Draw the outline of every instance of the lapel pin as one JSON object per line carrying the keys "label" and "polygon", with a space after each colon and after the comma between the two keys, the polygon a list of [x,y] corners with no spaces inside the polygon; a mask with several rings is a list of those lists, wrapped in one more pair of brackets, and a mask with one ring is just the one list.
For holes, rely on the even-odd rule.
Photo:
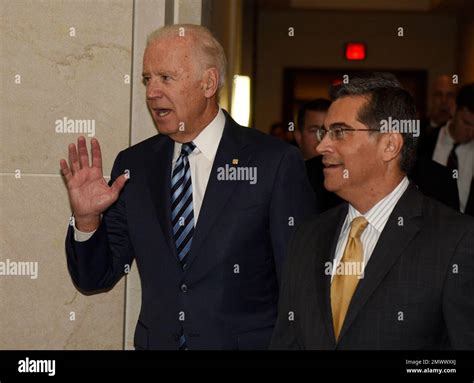
{"label": "lapel pin", "polygon": [[238,165],[239,160],[237,159],[233,159],[232,162],[233,165]]}

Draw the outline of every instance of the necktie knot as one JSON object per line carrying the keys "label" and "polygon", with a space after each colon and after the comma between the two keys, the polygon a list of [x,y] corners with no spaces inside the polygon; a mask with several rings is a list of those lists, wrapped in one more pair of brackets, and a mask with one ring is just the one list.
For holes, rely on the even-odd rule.
{"label": "necktie knot", "polygon": [[193,152],[196,147],[196,146],[193,142],[189,142],[187,143],[183,143],[181,147],[181,156],[187,156]]}
{"label": "necktie knot", "polygon": [[360,237],[367,226],[368,222],[363,216],[359,216],[359,217],[354,218],[351,223],[351,227],[349,235],[350,238],[360,238]]}

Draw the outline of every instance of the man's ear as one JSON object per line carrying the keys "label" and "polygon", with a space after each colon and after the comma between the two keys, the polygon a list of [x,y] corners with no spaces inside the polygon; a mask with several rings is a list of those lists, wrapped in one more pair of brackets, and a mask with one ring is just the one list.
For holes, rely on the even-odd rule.
{"label": "man's ear", "polygon": [[401,151],[404,143],[402,135],[399,133],[389,133],[383,134],[382,141],[383,155],[382,153],[383,160],[387,162],[391,161],[397,157]]}
{"label": "man's ear", "polygon": [[206,98],[210,98],[214,96],[217,92],[219,83],[219,71],[214,67],[212,67],[205,70],[203,77],[202,84],[202,88],[204,92],[204,94]]}

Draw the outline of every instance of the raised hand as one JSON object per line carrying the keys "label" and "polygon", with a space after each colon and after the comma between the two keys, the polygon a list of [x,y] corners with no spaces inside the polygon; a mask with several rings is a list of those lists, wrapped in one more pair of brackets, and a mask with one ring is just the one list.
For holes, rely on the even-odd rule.
{"label": "raised hand", "polygon": [[90,164],[85,138],[82,135],[77,142],[77,150],[75,144],[69,144],[68,150],[69,158],[69,164],[63,159],[60,160],[60,164],[61,172],[65,180],[68,192],[70,203],[74,213],[76,228],[85,232],[90,232],[96,230],[100,223],[101,214],[117,200],[120,192],[128,179],[126,173],[118,177],[110,187],[103,177],[101,152],[98,140],[94,138],[91,139],[91,153],[92,163]]}

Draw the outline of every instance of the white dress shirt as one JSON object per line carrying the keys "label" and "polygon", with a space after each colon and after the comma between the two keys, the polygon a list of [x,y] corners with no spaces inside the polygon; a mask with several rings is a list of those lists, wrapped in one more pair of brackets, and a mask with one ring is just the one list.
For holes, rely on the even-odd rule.
{"label": "white dress shirt", "polygon": [[[223,112],[220,107],[217,115],[200,133],[193,141],[197,148],[188,156],[191,173],[193,196],[194,224],[196,225],[211,172],[214,160],[223,132],[226,120]],[[74,239],[79,242],[86,241],[93,235],[95,231],[88,233],[79,230],[74,226]],[[171,173],[180,154],[182,143],[174,142],[174,151],[172,161],[172,168]]]}
{"label": "white dress shirt", "polygon": [[367,213],[362,214],[356,210],[353,206],[349,204],[349,208],[338,239],[332,267],[331,282],[334,276],[336,268],[343,256],[350,230],[352,220],[359,216],[363,216],[369,223],[360,238],[363,246],[364,258],[364,270],[368,262],[391,213],[399,200],[409,185],[408,177],[404,177],[395,189],[376,204]]}
{"label": "white dress shirt", "polygon": [[[225,124],[225,116],[220,108],[219,111],[214,119],[193,141],[197,148],[188,156],[191,174],[193,198],[194,224],[196,225],[202,204],[208,182],[217,150],[222,136]],[[171,173],[180,154],[182,144],[175,141]]]}
{"label": "white dress shirt", "polygon": [[[457,183],[459,195],[460,211],[464,213],[469,195],[472,177],[474,176],[474,140],[459,145],[455,150],[458,160],[458,176]],[[432,159],[442,165],[447,166],[448,158],[455,142],[449,133],[450,121],[444,126],[442,127],[439,133],[437,142],[434,150]]]}

